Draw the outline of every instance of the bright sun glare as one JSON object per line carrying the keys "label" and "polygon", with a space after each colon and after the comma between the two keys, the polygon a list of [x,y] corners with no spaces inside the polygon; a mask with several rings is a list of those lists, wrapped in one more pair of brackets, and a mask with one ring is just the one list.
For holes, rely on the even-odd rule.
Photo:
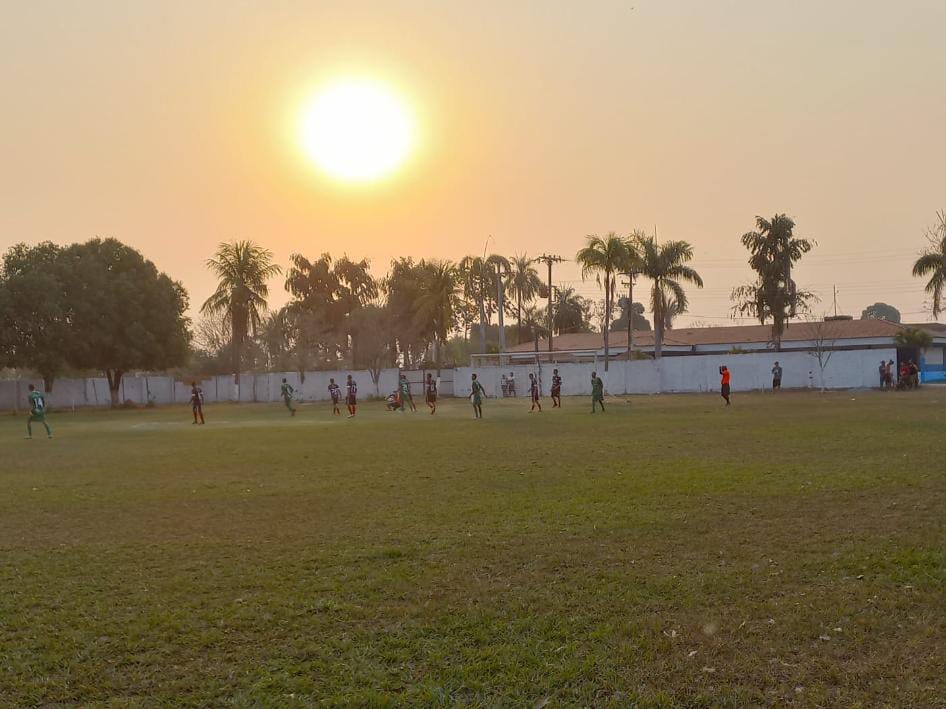
{"label": "bright sun glare", "polygon": [[414,146],[414,120],[402,101],[383,85],[373,81],[351,80],[331,84],[315,96],[303,109],[300,128],[302,146],[306,154],[324,172],[337,179],[348,182],[365,182],[380,179],[390,174],[404,162]]}

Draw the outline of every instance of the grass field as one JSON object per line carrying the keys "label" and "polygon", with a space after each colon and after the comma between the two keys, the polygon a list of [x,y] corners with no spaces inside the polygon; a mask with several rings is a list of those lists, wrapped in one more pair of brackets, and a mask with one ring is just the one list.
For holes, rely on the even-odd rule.
{"label": "grass field", "polygon": [[304,406],[292,420],[279,405],[208,406],[206,427],[190,426],[188,408],[53,415],[56,439],[24,441],[24,418],[0,417],[0,550],[0,704],[110,704],[363,705],[728,706],[793,703],[802,706],[946,706],[946,388],[915,393],[737,395],[728,411],[716,395],[611,399],[607,415],[589,415],[589,399],[565,399],[565,409],[529,415],[527,402],[485,402],[485,420],[473,421],[466,401],[445,401],[436,416],[386,413],[368,403],[355,421],[330,418],[325,404]]}

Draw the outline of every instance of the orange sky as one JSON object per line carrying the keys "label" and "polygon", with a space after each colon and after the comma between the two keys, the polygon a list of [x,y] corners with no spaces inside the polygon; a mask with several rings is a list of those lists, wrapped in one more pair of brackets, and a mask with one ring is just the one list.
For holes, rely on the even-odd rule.
{"label": "orange sky", "polygon": [[[889,301],[913,321],[926,319],[922,286],[908,271],[937,210],[946,207],[946,41],[946,1],[682,0],[463,2],[449,0],[320,2],[35,0],[7,6],[0,31],[3,120],[0,135],[0,249],[19,241],[73,241],[112,235],[136,247],[187,287],[197,307],[213,288],[203,263],[219,241],[247,237],[269,246],[283,264],[291,252],[368,255],[380,275],[392,257],[405,255],[453,258],[482,251],[486,238],[501,253],[553,251],[572,258],[586,233],[658,227],[661,238],[690,240],[707,287],[691,291],[691,315],[681,321],[727,322],[730,289],[751,277],[738,238],[759,214],[787,211],[819,246],[795,272],[799,283],[822,294],[821,310],[831,306],[831,285],[838,283],[841,311],[856,314],[874,300]],[[302,158],[292,127],[300,105],[320,81],[351,74],[379,77],[410,100],[421,124],[420,151],[406,168],[379,186],[339,187],[312,170]],[[555,281],[577,281],[577,268],[565,263]],[[582,295],[597,296],[594,283],[577,284]],[[286,299],[279,282],[274,282],[274,305]]]}

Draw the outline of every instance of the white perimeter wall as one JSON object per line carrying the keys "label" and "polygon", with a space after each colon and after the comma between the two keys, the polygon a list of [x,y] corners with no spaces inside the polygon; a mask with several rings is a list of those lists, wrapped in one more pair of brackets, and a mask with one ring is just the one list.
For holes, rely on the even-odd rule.
{"label": "white perimeter wall", "polygon": [[[469,396],[471,389],[471,374],[475,371],[489,396],[501,396],[501,375],[514,372],[518,396],[528,396],[528,373],[533,372],[539,375],[543,395],[548,395],[553,368],[557,368],[563,380],[563,395],[590,395],[592,371],[597,371],[604,381],[606,391],[612,394],[638,394],[718,391],[720,383],[719,366],[724,364],[732,371],[732,391],[745,391],[771,387],[771,370],[775,361],[779,361],[783,369],[782,387],[790,388],[822,387],[821,372],[816,355],[805,352],[769,353],[762,354],[716,355],[664,357],[660,360],[612,361],[606,374],[603,370],[603,362],[530,366],[522,365],[501,367],[457,368],[453,387],[457,396]],[[881,359],[896,361],[896,349],[833,351],[824,372],[824,386],[828,388],[867,388],[879,386],[877,369]]]}
{"label": "white perimeter wall", "polygon": [[[245,402],[280,402],[280,390],[283,376],[294,387],[297,398],[307,401],[329,400],[328,387],[329,379],[334,378],[344,392],[347,375],[351,373],[358,385],[360,397],[365,398],[388,394],[396,388],[399,376],[398,369],[386,369],[381,371],[377,388],[369,371],[307,372],[303,384],[299,372],[263,374],[242,373],[239,393],[232,376],[222,375],[199,381],[206,403],[238,400]],[[150,400],[158,405],[185,404],[189,402],[191,385],[165,375],[130,375],[123,378],[120,394],[121,401],[129,400],[142,407]],[[110,395],[106,378],[55,379],[52,392],[47,393],[48,404],[53,407],[70,409],[88,406],[106,406],[110,404]],[[0,410],[26,409],[28,386],[31,382],[42,391],[44,385],[41,379],[27,380],[0,380]],[[419,384],[414,384],[415,395],[421,395]]]}
{"label": "white perimeter wall", "polygon": [[[604,381],[606,390],[609,394],[640,394],[717,391],[719,387],[719,365],[726,364],[732,372],[732,387],[735,392],[771,387],[771,367],[777,359],[783,367],[783,388],[821,387],[821,374],[815,355],[803,352],[778,353],[727,355],[699,355],[666,357],[660,360],[612,361],[606,374],[602,363],[524,365],[499,367],[459,368],[453,372],[453,389],[455,396],[466,397],[470,394],[471,373],[475,371],[489,396],[501,396],[501,375],[514,372],[518,396],[528,396],[528,373],[533,372],[539,376],[542,394],[548,396],[553,368],[558,368],[563,380],[563,395],[590,395],[590,372],[597,371]],[[238,400],[245,402],[275,402],[280,400],[281,379],[285,377],[303,401],[328,400],[328,381],[333,377],[343,390],[348,372],[307,372],[303,383],[299,373],[242,374]],[[866,388],[879,386],[877,368],[881,359],[896,361],[896,349],[834,351],[825,370],[824,385],[829,388]],[[133,375],[124,377],[120,398],[142,406],[152,399],[157,405],[188,404],[190,384],[163,375],[155,376]],[[57,379],[48,397],[50,406],[62,408],[109,405],[110,399],[105,378]],[[397,387],[399,369],[383,369],[376,388],[368,371],[351,372],[359,386],[359,396],[363,398],[387,395]],[[237,400],[237,389],[231,376],[225,375],[200,381],[206,403]],[[25,409],[28,380],[2,380],[0,384],[0,410]],[[422,396],[421,386],[414,383],[415,396]],[[41,390],[42,380],[32,380]]]}

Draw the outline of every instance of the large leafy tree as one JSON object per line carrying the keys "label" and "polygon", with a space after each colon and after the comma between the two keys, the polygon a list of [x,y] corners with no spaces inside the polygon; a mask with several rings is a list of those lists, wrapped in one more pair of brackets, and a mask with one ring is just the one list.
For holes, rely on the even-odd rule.
{"label": "large leafy tree", "polygon": [[639,259],[637,266],[641,274],[652,281],[651,298],[651,308],[653,319],[655,343],[655,358],[661,357],[664,334],[669,315],[687,311],[688,298],[682,283],[690,283],[702,288],[704,283],[701,277],[688,263],[692,260],[693,254],[691,245],[685,241],[670,241],[659,244],[654,237],[637,239]]}
{"label": "large leafy tree", "polygon": [[515,255],[510,261],[510,273],[508,285],[509,294],[515,299],[517,322],[517,344],[522,342],[522,314],[523,304],[531,304],[538,294],[542,284],[537,271],[533,266],[534,260],[525,255]]}
{"label": "large leafy tree", "polygon": [[459,265],[463,287],[464,297],[474,304],[479,314],[480,344],[480,352],[486,352],[486,329],[491,320],[491,315],[495,307],[497,295],[497,279],[503,279],[510,269],[509,261],[505,257],[494,254],[487,257],[469,256],[463,258]]}
{"label": "large leafy tree", "polygon": [[256,332],[261,324],[267,306],[268,290],[267,281],[281,272],[280,267],[272,262],[272,252],[250,241],[236,241],[220,244],[213,258],[205,263],[218,279],[217,288],[201,307],[201,312],[206,315],[225,313],[230,322],[232,370],[238,384],[242,360],[242,348],[248,337]]}
{"label": "large leafy tree", "polygon": [[755,317],[763,325],[771,321],[773,343],[780,351],[782,336],[790,320],[806,310],[810,301],[814,299],[813,294],[798,289],[792,277],[792,267],[815,246],[812,241],[794,236],[795,222],[785,214],[776,214],[771,220],[756,216],[756,231],[746,232],[740,239],[750,253],[749,264],[756,274],[756,281],[733,289],[732,297],[735,312]]}
{"label": "large leafy tree", "polygon": [[357,340],[357,346],[361,359],[360,363],[369,370],[376,393],[380,397],[379,382],[381,370],[395,364],[396,351],[392,345],[393,336],[392,319],[386,306],[368,304],[354,311],[352,319],[353,338]]}
{"label": "large leafy tree", "polygon": [[162,370],[184,364],[188,355],[189,337],[186,318],[187,296],[183,286],[162,273],[136,250],[114,239],[94,239],[83,244],[76,244],[64,249],[60,257],[63,267],[65,295],[69,304],[69,322],[76,335],[71,341],[70,363],[77,367],[102,370],[107,377],[113,406],[118,404],[122,378],[125,373],[136,370]]}
{"label": "large leafy tree", "polygon": [[339,352],[348,351],[353,365],[358,359],[353,318],[356,311],[376,299],[379,293],[378,283],[370,274],[368,260],[353,261],[345,257],[335,260],[327,252],[314,261],[299,254],[293,254],[285,283],[286,290],[293,296],[289,308],[295,319],[299,347],[309,350],[324,350],[336,347]]}
{"label": "large leafy tree", "polygon": [[605,356],[604,369],[608,372],[609,350],[609,340],[618,274],[629,270],[636,257],[636,250],[629,241],[613,232],[611,232],[602,237],[590,234],[586,239],[586,244],[576,255],[576,261],[581,267],[582,280],[586,279],[589,275],[594,274],[598,284],[604,287],[604,322],[602,327]]}
{"label": "large leafy tree", "polygon": [[[641,331],[647,331],[651,330],[651,325],[645,314],[645,308],[643,304],[635,301],[630,309],[630,315],[632,318],[632,326],[634,330]],[[612,324],[611,328],[612,332],[623,332],[627,330],[627,319],[629,315],[628,303],[629,303],[627,296],[618,299],[617,304],[620,309],[620,315]]]}
{"label": "large leafy tree", "polygon": [[899,310],[893,306],[882,302],[878,302],[868,306],[862,311],[861,320],[883,320],[896,323],[901,323],[901,314]]}
{"label": "large leafy tree", "polygon": [[48,241],[34,246],[19,244],[11,247],[5,255],[0,273],[0,341],[5,365],[31,368],[43,378],[46,391],[52,391],[54,380],[67,365],[76,333],[69,323],[70,304],[65,291],[61,248]]}
{"label": "large leafy tree", "polygon": [[929,247],[919,257],[913,267],[913,276],[918,277],[929,277],[924,290],[931,296],[931,306],[933,318],[937,318],[944,309],[944,294],[946,294],[946,209],[937,214],[938,224],[929,230],[928,235]]}

